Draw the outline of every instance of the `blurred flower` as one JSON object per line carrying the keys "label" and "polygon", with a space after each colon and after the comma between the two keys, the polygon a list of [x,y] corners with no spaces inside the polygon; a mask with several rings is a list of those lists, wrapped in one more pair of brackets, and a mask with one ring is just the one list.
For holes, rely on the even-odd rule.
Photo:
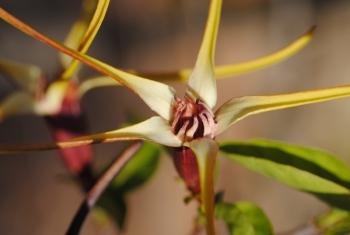
{"label": "blurred flower", "polygon": [[[63,54],[60,54],[60,72],[55,75],[53,81],[48,80],[44,73],[39,67],[32,65],[24,64],[0,58],[0,73],[11,80],[19,89],[8,96],[0,103],[0,121],[18,115],[32,113],[44,117],[47,123],[53,137],[57,141],[62,141],[85,134],[87,130],[87,121],[81,109],[80,104],[81,97],[79,93],[79,87],[77,79],[77,75],[79,71],[79,62]],[[100,27],[108,7],[109,1],[84,0],[83,3],[83,9],[81,15],[73,25],[65,41],[65,45],[75,49],[82,53],[87,52]],[[90,146],[81,146],[73,149],[61,149],[60,154],[66,166],[70,172],[79,177],[86,191],[94,182],[91,170],[92,150]]]}

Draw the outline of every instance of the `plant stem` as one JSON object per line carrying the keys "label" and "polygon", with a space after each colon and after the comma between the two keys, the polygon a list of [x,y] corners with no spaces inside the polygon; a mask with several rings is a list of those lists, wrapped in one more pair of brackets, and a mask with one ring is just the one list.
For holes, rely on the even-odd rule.
{"label": "plant stem", "polygon": [[118,157],[115,160],[102,176],[98,179],[96,183],[91,189],[86,196],[79,209],[75,215],[65,235],[78,235],[81,229],[82,225],[85,220],[87,216],[98,200],[102,194],[106,189],[110,183],[118,174],[122,169],[140,148],[142,144],[138,142],[130,146]]}

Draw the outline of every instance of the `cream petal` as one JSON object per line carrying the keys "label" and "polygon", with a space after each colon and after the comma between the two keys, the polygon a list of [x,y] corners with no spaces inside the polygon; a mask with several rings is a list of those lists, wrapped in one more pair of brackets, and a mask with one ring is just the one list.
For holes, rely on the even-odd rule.
{"label": "cream petal", "polygon": [[236,98],[234,98],[225,103],[216,113],[216,118],[218,125],[216,134],[220,134],[222,132],[234,123],[250,115],[275,110],[289,108],[308,104],[322,102],[342,98],[350,96],[350,86],[344,86],[340,87],[336,87],[332,88],[299,92],[268,96],[251,96]]}
{"label": "cream petal", "polygon": [[40,80],[42,77],[42,72],[40,68],[34,65],[20,63],[6,59],[2,58],[0,58],[0,74],[2,74],[11,79],[20,86],[27,91],[33,94],[35,94],[40,84]]}
{"label": "cream petal", "polygon": [[50,115],[57,114],[60,110],[62,106],[63,101],[69,85],[69,81],[59,81],[51,83],[46,92],[44,97],[40,100],[36,102],[35,107],[36,113],[40,115]]}
{"label": "cream petal", "polygon": [[222,0],[212,0],[210,5],[209,14],[204,35],[200,49],[194,69],[191,74],[188,83],[188,88],[187,93],[195,99],[198,98],[202,99],[209,107],[213,108],[216,104],[217,96],[216,81],[214,69],[214,60],[216,40],[217,36],[220,19]]}
{"label": "cream petal", "polygon": [[172,147],[177,147],[181,146],[181,141],[172,133],[171,129],[166,120],[159,116],[155,116],[144,121],[140,123],[127,127],[111,131],[90,135],[75,138],[65,141],[54,143],[45,144],[23,145],[0,145],[0,153],[6,153],[17,152],[15,153],[30,151],[49,150],[56,149],[69,148],[100,143],[105,143],[118,141],[139,140],[145,140],[150,141],[164,145]]}
{"label": "cream petal", "polygon": [[0,121],[1,121],[10,117],[19,115],[36,113],[35,112],[34,103],[35,102],[32,96],[27,92],[26,92],[20,91],[22,92],[15,92],[11,94],[2,101],[0,103]]}

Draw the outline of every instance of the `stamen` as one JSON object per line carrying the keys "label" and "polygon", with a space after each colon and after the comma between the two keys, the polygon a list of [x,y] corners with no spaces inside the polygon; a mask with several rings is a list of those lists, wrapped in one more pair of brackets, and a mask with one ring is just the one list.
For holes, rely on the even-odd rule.
{"label": "stamen", "polygon": [[173,109],[173,115],[171,123],[172,130],[178,137],[184,141],[190,141],[194,139],[204,137],[208,137],[213,138],[216,127],[216,123],[214,115],[212,111],[203,101],[199,100],[193,101],[190,97],[186,97],[183,99],[177,99]]}
{"label": "stamen", "polygon": [[186,135],[187,136],[194,136],[195,132],[196,132],[199,125],[199,122],[197,117],[194,117],[194,121],[192,127],[187,130]]}

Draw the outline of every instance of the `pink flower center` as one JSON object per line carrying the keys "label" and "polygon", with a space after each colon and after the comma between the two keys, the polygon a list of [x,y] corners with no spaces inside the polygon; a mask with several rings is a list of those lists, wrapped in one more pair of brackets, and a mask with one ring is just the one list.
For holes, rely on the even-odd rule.
{"label": "pink flower center", "polygon": [[212,111],[203,101],[199,100],[194,101],[188,97],[186,97],[183,99],[176,98],[176,102],[173,108],[173,115],[171,123],[171,126],[174,134],[178,136],[181,140],[186,141],[190,141],[197,138],[205,137],[214,138],[215,133],[216,125],[215,117]]}

